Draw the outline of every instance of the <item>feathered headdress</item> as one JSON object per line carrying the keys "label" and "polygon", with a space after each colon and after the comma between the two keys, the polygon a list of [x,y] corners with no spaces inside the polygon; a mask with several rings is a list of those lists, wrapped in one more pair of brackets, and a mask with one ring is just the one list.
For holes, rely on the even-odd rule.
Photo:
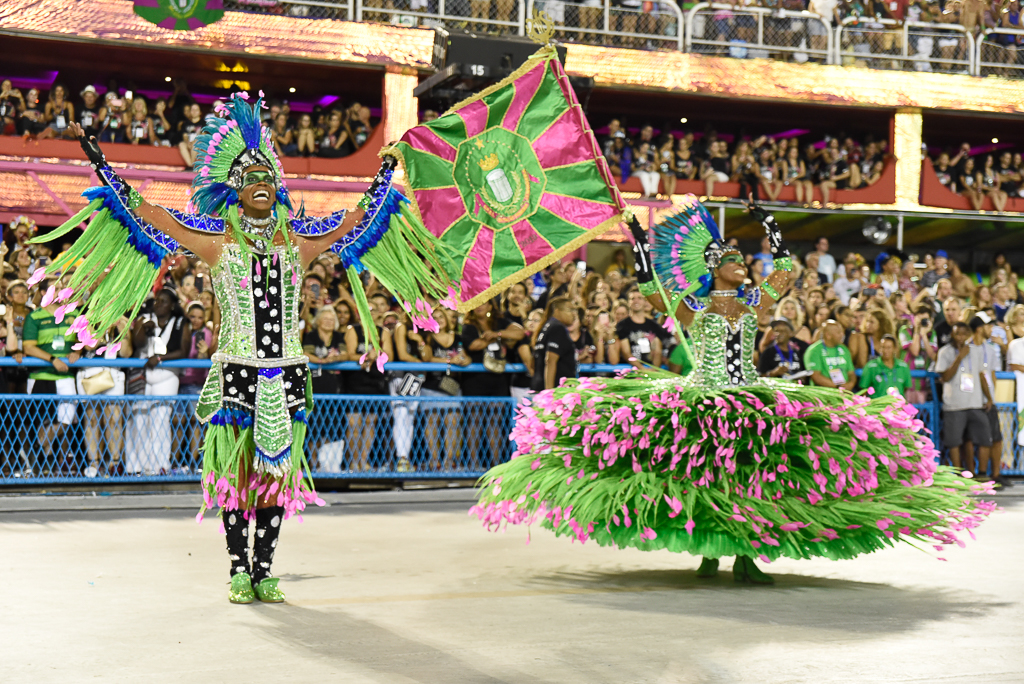
{"label": "feathered headdress", "polygon": [[712,272],[720,263],[722,255],[730,249],[724,245],[715,221],[694,195],[686,195],[682,201],[683,210],[658,223],[654,228],[654,241],[651,252],[653,266],[666,289],[685,295],[706,296],[710,291],[713,279]]}
{"label": "feathered headdress", "polygon": [[189,210],[199,213],[224,216],[229,207],[238,203],[238,192],[241,188],[245,168],[255,165],[266,166],[275,177],[277,189],[276,200],[291,210],[291,202],[284,182],[283,169],[272,142],[270,130],[261,125],[260,110],[263,106],[263,91],[253,105],[248,104],[248,93],[242,92],[233,94],[226,103],[218,105],[215,112],[221,116],[211,116],[194,144],[195,159],[193,189]]}

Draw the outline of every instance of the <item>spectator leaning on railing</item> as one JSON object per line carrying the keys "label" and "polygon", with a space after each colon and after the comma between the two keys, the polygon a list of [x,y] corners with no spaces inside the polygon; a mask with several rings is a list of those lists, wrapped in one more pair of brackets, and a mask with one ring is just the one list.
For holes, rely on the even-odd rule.
{"label": "spectator leaning on railing", "polygon": [[544,319],[534,342],[533,363],[534,368],[532,390],[538,392],[559,386],[563,379],[578,377],[577,351],[568,330],[576,315],[570,299],[562,297],[551,299],[547,306]]}
{"label": "spectator leaning on railing", "polygon": [[[76,391],[75,376],[67,364],[76,362],[80,357],[80,352],[73,350],[74,335],[67,332],[71,322],[66,319],[59,323],[55,320],[56,302],[50,302],[33,312],[26,318],[23,335],[24,353],[28,356],[40,359],[52,365],[48,368],[37,368],[30,372],[27,390],[29,394],[75,395]],[[58,468],[68,474],[77,473],[77,466],[69,451],[68,430],[76,419],[76,408],[74,402],[61,402],[57,405],[55,415],[50,414],[48,405],[43,405],[42,425],[38,432],[38,447],[48,462],[53,463],[52,456],[57,448],[61,461]],[[32,473],[33,465],[29,454],[30,462],[26,468],[26,474]]]}

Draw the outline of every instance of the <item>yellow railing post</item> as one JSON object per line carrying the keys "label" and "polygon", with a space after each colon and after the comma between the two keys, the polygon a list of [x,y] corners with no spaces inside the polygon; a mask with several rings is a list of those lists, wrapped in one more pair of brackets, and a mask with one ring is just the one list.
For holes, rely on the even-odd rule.
{"label": "yellow railing post", "polygon": [[919,207],[922,153],[922,109],[907,107],[897,109],[894,120],[894,154],[896,158],[896,207],[910,209]]}

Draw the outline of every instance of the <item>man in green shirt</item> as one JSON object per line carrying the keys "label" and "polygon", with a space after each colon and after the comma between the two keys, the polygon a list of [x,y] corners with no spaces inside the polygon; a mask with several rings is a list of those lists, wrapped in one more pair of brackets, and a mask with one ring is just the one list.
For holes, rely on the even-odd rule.
{"label": "man in green shirt", "polygon": [[[79,352],[71,349],[76,340],[68,331],[71,321],[70,317],[57,324],[54,315],[58,305],[54,304],[34,310],[26,318],[23,331],[23,346],[25,355],[37,358],[51,364],[53,368],[37,368],[30,374],[27,387],[29,394],[45,394],[76,395],[75,375],[66,364],[76,362],[80,356]],[[62,454],[67,458],[69,449],[66,428],[75,422],[76,409],[74,402],[62,402],[57,405],[55,417],[52,412],[52,405],[48,402],[39,408],[42,424],[37,434],[39,444],[47,462],[51,462],[54,444],[59,442]],[[69,469],[74,466],[65,460],[64,466]]]}
{"label": "man in green shirt", "polygon": [[812,373],[811,380],[816,386],[853,390],[857,383],[855,369],[849,349],[842,343],[844,334],[843,328],[835,320],[829,319],[823,325],[822,339],[810,345],[804,354],[804,367]]}
{"label": "man in green shirt", "polygon": [[899,396],[904,396],[911,383],[911,373],[909,365],[904,361],[896,358],[897,340],[893,335],[885,335],[882,339],[880,349],[880,357],[870,360],[863,369],[859,384],[862,389],[873,389],[872,397],[878,397],[888,393],[890,388],[894,388]]}

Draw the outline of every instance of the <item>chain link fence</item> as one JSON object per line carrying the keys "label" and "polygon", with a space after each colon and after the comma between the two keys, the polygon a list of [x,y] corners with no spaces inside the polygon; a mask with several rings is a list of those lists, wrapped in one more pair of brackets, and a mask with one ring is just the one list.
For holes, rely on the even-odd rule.
{"label": "chain link fence", "polygon": [[838,52],[836,62],[846,66],[858,66],[876,69],[968,74],[973,73],[974,36],[961,26],[950,24],[932,24],[916,22],[900,22],[890,19],[847,17],[837,29],[836,48]]}
{"label": "chain link fence", "polygon": [[294,2],[289,0],[224,0],[224,10],[239,11],[251,13],[271,14],[299,18],[344,20],[353,20],[355,16],[353,9],[353,0],[299,0]]}
{"label": "chain link fence", "polygon": [[[198,481],[202,466],[201,451],[203,428],[194,417],[197,395],[150,396],[138,395],[39,395],[3,394],[0,403],[0,485],[49,485],[61,483]],[[315,409],[309,416],[305,450],[313,477],[359,479],[476,479],[492,466],[510,459],[515,446],[508,438],[514,423],[517,400],[510,397],[415,396],[334,394],[315,396]],[[1003,435],[1003,460],[1007,474],[1024,474],[1024,449],[1015,438],[1020,427],[1015,404],[997,404]],[[941,449],[941,400],[914,405],[932,438]],[[445,366],[434,364],[392,364],[400,371],[443,370]],[[932,397],[937,397],[934,372],[912,371],[914,377],[928,377]],[[583,367],[586,372],[608,372],[620,367],[597,365]],[[137,361],[96,361],[81,365],[131,365]],[[167,362],[172,367],[204,367],[202,362]],[[522,367],[509,364],[505,372],[522,372]],[[329,367],[349,370],[354,364],[336,364]],[[458,372],[485,372],[481,366]],[[1013,373],[997,373],[997,377],[1013,379]],[[3,367],[13,365],[13,360],[3,359]]]}
{"label": "chain link fence", "polygon": [[818,15],[813,13],[755,7],[739,7],[727,4],[698,3],[691,8],[687,15],[685,48],[691,52],[744,59],[749,58],[770,58],[801,63],[812,61],[831,64],[833,56],[831,27]]}
{"label": "chain link fence", "polygon": [[675,2],[654,2],[643,0],[620,0],[614,3],[609,0],[585,0],[581,2],[566,2],[562,0],[529,0],[526,11],[526,16],[533,16],[534,11],[543,11],[554,21],[556,28],[556,38],[563,41],[641,49],[656,49],[679,50],[683,49],[684,17]]}
{"label": "chain link fence", "polygon": [[[112,481],[153,480],[197,480],[202,468],[201,448],[203,429],[194,416],[197,396],[140,397],[136,395],[108,396],[12,395],[0,395],[0,411],[6,418],[0,425],[0,484],[19,484],[90,481],[95,478]],[[413,397],[400,399],[387,395],[316,395],[316,406],[309,418],[305,452],[314,476],[336,477],[477,478],[490,467],[509,459],[513,448],[508,436],[513,424],[516,400],[509,397]]]}
{"label": "chain link fence", "polygon": [[976,46],[976,75],[983,76],[1000,76],[1008,78],[1024,78],[1024,30],[997,28],[985,30]]}
{"label": "chain link fence", "polygon": [[523,0],[357,0],[356,11],[356,20],[411,26],[422,26],[461,30],[498,35],[522,35],[525,20]]}

